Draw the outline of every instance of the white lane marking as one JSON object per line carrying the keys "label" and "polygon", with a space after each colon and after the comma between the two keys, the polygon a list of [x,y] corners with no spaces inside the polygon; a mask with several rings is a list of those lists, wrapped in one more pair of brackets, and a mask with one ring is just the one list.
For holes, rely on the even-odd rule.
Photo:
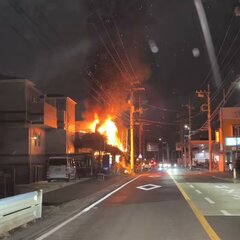
{"label": "white lane marking", "polygon": [[203,193],[199,190],[197,189],[195,190],[198,194],[202,194]]}
{"label": "white lane marking", "polygon": [[238,195],[232,195],[233,198],[237,200],[239,200],[240,198],[240,196]]}
{"label": "white lane marking", "polygon": [[192,185],[190,185],[191,188],[196,188]]}
{"label": "white lane marking", "polygon": [[204,199],[206,200],[211,204],[215,204],[215,202],[209,198],[205,197]]}
{"label": "white lane marking", "polygon": [[103,201],[108,198],[115,193],[132,182],[136,180],[142,176],[143,175],[140,175],[135,178],[122,185],[116,189],[106,195],[102,198],[98,200],[78,213],[72,217],[63,222],[49,231],[45,233],[39,237],[34,240],[42,240],[49,236],[66,225],[74,220],[78,217],[82,215],[83,213],[87,212]]}
{"label": "white lane marking", "polygon": [[213,187],[217,188],[222,189],[228,189],[230,187],[223,185],[216,185]]}
{"label": "white lane marking", "polygon": [[221,210],[221,213],[226,216],[230,216],[233,215],[228,212],[229,211],[223,210]]}
{"label": "white lane marking", "polygon": [[233,193],[234,191],[234,189],[221,189],[224,191],[228,193]]}

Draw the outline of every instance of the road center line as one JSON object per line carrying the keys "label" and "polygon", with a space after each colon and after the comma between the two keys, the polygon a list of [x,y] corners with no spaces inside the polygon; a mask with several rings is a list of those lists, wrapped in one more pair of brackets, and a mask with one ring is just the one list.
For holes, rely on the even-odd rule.
{"label": "road center line", "polygon": [[203,193],[199,190],[197,189],[195,190],[198,194],[202,194]]}
{"label": "road center line", "polygon": [[204,229],[205,231],[208,235],[211,240],[220,240],[220,238],[211,226],[206,219],[202,214],[201,212],[193,202],[187,194],[183,189],[179,183],[175,180],[171,174],[169,174],[172,179],[187,202],[191,208],[197,218]]}
{"label": "road center line", "polygon": [[211,204],[215,204],[215,202],[209,198],[205,197],[204,199],[206,200]]}
{"label": "road center line", "polygon": [[228,212],[229,211],[224,210],[219,211],[224,215],[226,216],[230,216],[233,215]]}
{"label": "road center line", "polygon": [[87,212],[106,199],[129,184],[134,181],[141,177],[143,175],[140,175],[122,185],[116,189],[106,195],[102,198],[98,200],[92,204],[81,211],[70,218],[66,220],[49,231],[45,233],[39,237],[34,240],[42,240],[51,235],[55,232],[63,227],[74,220],[78,217],[82,215],[83,213]]}

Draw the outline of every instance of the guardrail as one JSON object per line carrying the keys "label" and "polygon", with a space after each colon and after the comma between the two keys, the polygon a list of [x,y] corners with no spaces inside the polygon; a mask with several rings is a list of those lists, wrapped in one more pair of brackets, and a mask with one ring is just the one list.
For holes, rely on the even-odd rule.
{"label": "guardrail", "polygon": [[2,199],[0,199],[0,235],[20,226],[25,224],[38,218],[41,218],[42,214],[42,190],[38,190],[40,191],[36,191],[22,194]]}

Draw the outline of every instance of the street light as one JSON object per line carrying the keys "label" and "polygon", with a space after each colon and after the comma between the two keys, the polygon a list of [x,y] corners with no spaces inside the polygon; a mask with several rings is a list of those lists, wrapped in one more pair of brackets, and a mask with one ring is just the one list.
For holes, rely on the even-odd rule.
{"label": "street light", "polygon": [[163,141],[162,137],[161,139],[160,137],[159,140],[162,144],[161,143],[162,147],[162,159],[163,163],[165,159],[164,158],[164,144],[166,144],[166,159],[168,163],[169,161],[169,145],[167,141]]}

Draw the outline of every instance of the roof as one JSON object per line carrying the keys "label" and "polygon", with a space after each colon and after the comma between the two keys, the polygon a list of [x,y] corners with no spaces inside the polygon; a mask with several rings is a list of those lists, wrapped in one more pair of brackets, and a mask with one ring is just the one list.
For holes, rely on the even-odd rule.
{"label": "roof", "polygon": [[36,85],[30,80],[22,78],[9,78],[5,79],[7,78],[1,78],[0,76],[0,83],[8,83],[12,84],[17,83],[24,83],[34,86]]}
{"label": "roof", "polygon": [[69,100],[75,104],[77,104],[74,100],[69,97],[62,94],[46,94],[45,96],[48,98],[60,99],[64,99]]}
{"label": "roof", "polygon": [[0,80],[5,80],[20,79],[24,79],[24,78],[17,76],[5,74],[0,74]]}

